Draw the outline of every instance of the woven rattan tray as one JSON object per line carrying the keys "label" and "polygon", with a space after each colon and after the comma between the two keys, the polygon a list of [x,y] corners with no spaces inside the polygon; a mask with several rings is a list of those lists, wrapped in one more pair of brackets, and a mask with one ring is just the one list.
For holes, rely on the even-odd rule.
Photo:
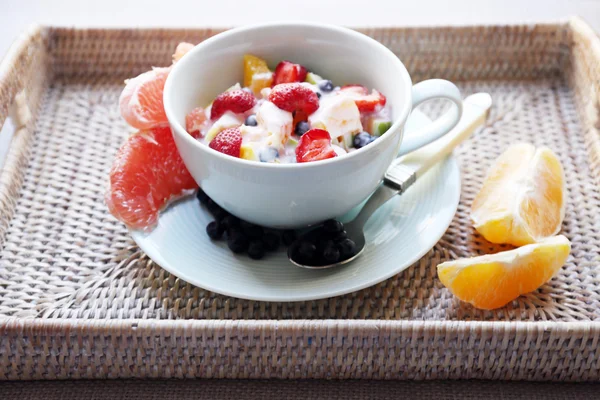
{"label": "woven rattan tray", "polygon": [[[0,67],[0,123],[10,115],[16,131],[0,177],[0,379],[36,379],[122,377],[311,378],[373,378],[377,379],[474,378],[552,380],[596,380],[600,379],[600,40],[579,18],[555,24],[450,28],[364,29],[403,58],[415,82],[432,76],[456,81],[465,95],[482,90],[492,94],[495,103],[487,124],[456,152],[462,167],[463,191],[458,213],[442,240],[422,259],[406,271],[371,288],[333,299],[296,303],[264,303],[225,297],[194,287],[162,270],[138,250],[124,227],[109,215],[103,202],[106,175],[114,153],[129,132],[116,107],[123,80],[155,65],[168,65],[174,45],[182,40],[200,42],[219,30],[113,30],[34,27],[14,45]],[[558,275],[539,290],[495,311],[479,311],[454,299],[436,278],[435,265],[442,260],[500,250],[477,236],[467,219],[470,204],[488,166],[509,144],[522,140],[554,148],[565,166],[569,199],[563,231],[573,242],[572,255]]]}

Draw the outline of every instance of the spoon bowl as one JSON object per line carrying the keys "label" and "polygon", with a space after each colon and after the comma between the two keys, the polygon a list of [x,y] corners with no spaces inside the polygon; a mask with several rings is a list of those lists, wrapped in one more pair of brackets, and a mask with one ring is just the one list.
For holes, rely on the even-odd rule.
{"label": "spoon bowl", "polygon": [[386,173],[384,181],[370,197],[354,220],[344,225],[347,238],[353,241],[355,245],[354,254],[336,262],[327,264],[318,262],[314,262],[310,264],[302,258],[298,250],[303,241],[311,242],[311,240],[323,225],[318,226],[297,238],[288,248],[288,259],[298,267],[310,269],[327,269],[349,263],[360,256],[364,249],[366,242],[364,234],[364,226],[372,214],[382,205],[390,199],[408,188],[415,180],[414,172],[406,168],[401,164],[394,164]]}
{"label": "spoon bowl", "polygon": [[305,264],[294,256],[297,252],[299,246],[305,236],[303,235],[297,240],[292,243],[288,248],[287,255],[288,253],[288,259],[294,264],[299,267],[307,269],[327,269],[346,264],[351,262],[360,256],[364,250],[366,242],[363,230],[363,226],[359,226],[353,221],[345,226],[348,237],[353,240],[356,246],[356,251],[354,255],[349,258],[330,264],[318,265],[309,265]]}

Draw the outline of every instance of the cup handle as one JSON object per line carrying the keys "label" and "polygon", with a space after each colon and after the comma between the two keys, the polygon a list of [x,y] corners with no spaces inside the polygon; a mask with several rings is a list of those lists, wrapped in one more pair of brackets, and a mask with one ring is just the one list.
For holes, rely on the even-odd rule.
{"label": "cup handle", "polygon": [[454,105],[441,116],[427,126],[416,131],[406,132],[401,144],[398,156],[404,155],[428,144],[438,139],[453,129],[457,124],[461,117],[463,108],[461,95],[459,89],[452,83],[446,80],[438,79],[432,79],[418,83],[412,87],[412,107],[413,109],[425,101],[438,98],[450,100]]}

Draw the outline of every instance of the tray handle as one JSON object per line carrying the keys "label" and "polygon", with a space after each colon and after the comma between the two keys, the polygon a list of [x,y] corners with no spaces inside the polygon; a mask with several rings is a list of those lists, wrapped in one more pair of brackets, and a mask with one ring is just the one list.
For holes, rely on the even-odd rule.
{"label": "tray handle", "polygon": [[27,81],[25,77],[32,67],[36,54],[35,46],[43,45],[45,42],[44,38],[46,30],[38,25],[33,25],[28,29],[15,40],[2,60],[0,64],[0,129],[5,123],[10,116],[16,131],[25,126],[32,120],[32,116],[28,101],[28,97],[26,91]]}

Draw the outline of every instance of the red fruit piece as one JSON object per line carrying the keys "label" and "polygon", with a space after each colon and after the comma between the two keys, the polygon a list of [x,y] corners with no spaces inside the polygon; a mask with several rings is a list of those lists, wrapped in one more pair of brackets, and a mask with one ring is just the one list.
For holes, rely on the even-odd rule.
{"label": "red fruit piece", "polygon": [[274,73],[272,87],[276,85],[284,83],[303,82],[305,81],[307,74],[307,69],[301,65],[293,63],[289,61],[283,60],[277,66]]}
{"label": "red fruit piece", "polygon": [[239,158],[241,149],[242,140],[241,133],[239,128],[230,128],[220,132],[209,144],[209,147],[215,150],[228,155]]}
{"label": "red fruit piece", "polygon": [[150,230],[158,221],[159,212],[172,200],[198,187],[196,183],[185,166],[176,147],[170,128],[166,125],[145,131],[140,131],[129,137],[118,151],[112,165],[109,176],[109,187],[105,195],[105,200],[111,214],[131,228],[136,229]]}
{"label": "red fruit piece", "polygon": [[255,97],[251,92],[239,89],[221,93],[214,101],[211,108],[211,114],[210,118],[213,120],[220,118],[225,112],[230,111],[237,113],[243,113],[253,107],[257,101]]}
{"label": "red fruit piece", "polygon": [[202,126],[207,119],[205,111],[202,107],[198,107],[189,112],[186,116],[186,128],[187,132],[196,137],[201,136],[201,130]]}
{"label": "red fruit piece", "polygon": [[337,154],[331,146],[331,138],[328,132],[322,129],[311,129],[301,136],[300,140],[296,149],[296,160],[298,163],[322,160],[335,157]]}
{"label": "red fruit piece", "polygon": [[314,112],[319,108],[319,99],[317,95],[314,91],[300,83],[285,83],[275,86],[271,91],[268,99],[279,108],[291,112],[301,112],[308,116]]}
{"label": "red fruit piece", "polygon": [[386,102],[385,96],[376,90],[372,90],[371,94],[368,94],[368,90],[366,87],[359,85],[346,85],[340,89],[340,92],[350,96],[355,102],[360,112],[364,113],[377,111],[378,108],[385,106]]}

